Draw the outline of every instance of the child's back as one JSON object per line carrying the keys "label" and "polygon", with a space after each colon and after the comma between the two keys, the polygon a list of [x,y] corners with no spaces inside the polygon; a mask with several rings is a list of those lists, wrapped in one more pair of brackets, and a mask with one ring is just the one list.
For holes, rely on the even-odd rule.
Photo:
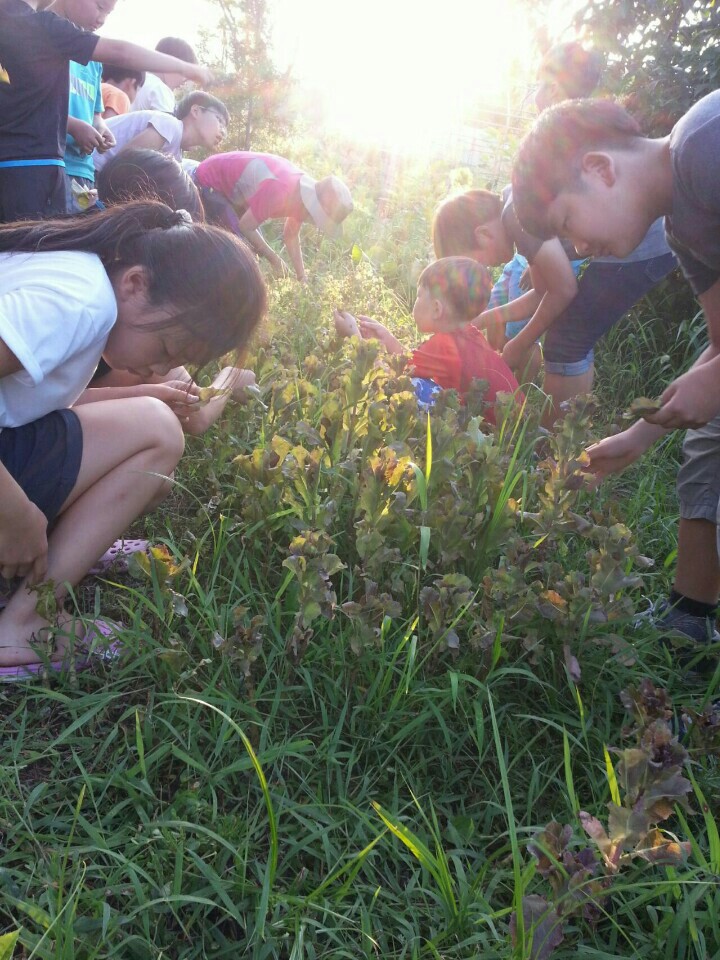
{"label": "child's back", "polygon": [[[500,392],[515,393],[519,389],[517,380],[500,354],[493,350],[480,330],[468,322],[464,328],[450,332],[435,333],[421,344],[413,353],[410,363],[415,376],[431,379],[444,389],[455,389],[463,396],[470,388],[474,379],[487,381],[488,387],[485,399],[491,406]],[[495,422],[490,408],[488,419]]]}

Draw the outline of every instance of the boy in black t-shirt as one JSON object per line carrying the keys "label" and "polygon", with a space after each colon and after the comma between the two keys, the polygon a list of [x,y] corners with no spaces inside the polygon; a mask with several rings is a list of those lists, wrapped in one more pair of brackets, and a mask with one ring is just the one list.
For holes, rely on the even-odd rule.
{"label": "boy in black t-shirt", "polygon": [[[64,164],[69,92],[69,61],[87,64],[90,59],[140,69],[176,71],[202,84],[211,78],[206,68],[123,41],[100,38],[47,11],[36,12],[42,0],[0,0],[0,63],[7,77],[6,82],[0,82],[0,223],[64,213],[66,206]],[[99,25],[114,6],[115,0],[106,0],[103,12],[99,12]]]}

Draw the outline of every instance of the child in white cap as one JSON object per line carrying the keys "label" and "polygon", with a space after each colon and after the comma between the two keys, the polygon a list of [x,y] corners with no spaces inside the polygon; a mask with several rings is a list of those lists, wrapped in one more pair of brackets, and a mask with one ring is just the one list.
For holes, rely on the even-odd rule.
{"label": "child in white cap", "polygon": [[237,151],[210,156],[195,167],[192,174],[200,191],[208,220],[243,236],[257,253],[268,260],[276,274],[283,275],[288,271],[285,262],[266,242],[259,230],[260,224],[271,219],[285,218],[283,238],[289,257],[298,280],[306,279],[299,234],[302,223],[311,222],[330,237],[340,236],[342,222],[354,208],[349,188],[336,175],[315,180],[287,159],[271,154]]}

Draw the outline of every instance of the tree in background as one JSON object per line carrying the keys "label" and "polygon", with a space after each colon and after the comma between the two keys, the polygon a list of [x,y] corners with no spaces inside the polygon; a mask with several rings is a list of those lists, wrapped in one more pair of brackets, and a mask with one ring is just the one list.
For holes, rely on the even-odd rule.
{"label": "tree in background", "polygon": [[228,137],[223,146],[224,150],[271,149],[274,142],[290,134],[293,127],[293,119],[289,104],[293,83],[289,70],[283,73],[276,68],[271,55],[271,32],[268,0],[211,0],[221,15],[216,29],[206,33],[203,42],[203,51],[208,63],[212,63],[218,74],[229,78],[225,83],[221,83],[212,91],[222,98],[230,111],[231,121]]}
{"label": "tree in background", "polygon": [[586,0],[574,19],[580,37],[609,55],[608,67],[602,86],[620,97],[649,135],[664,136],[693,103],[720,85],[720,7],[716,7],[715,0]]}

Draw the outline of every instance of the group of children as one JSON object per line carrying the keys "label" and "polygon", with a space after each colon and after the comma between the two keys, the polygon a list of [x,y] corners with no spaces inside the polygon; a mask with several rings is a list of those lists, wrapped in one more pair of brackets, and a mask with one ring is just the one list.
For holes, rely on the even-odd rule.
{"label": "group of children", "polygon": [[[82,659],[95,649],[112,650],[113,628],[102,620],[86,625],[66,612],[51,624],[37,611],[32,585],[51,580],[61,600],[136,519],[163,499],[183,448],[183,428],[199,433],[218,415],[241,374],[226,366],[216,381],[222,392],[205,411],[185,365],[200,366],[244,348],[263,315],[267,296],[255,254],[265,257],[277,274],[288,269],[259,231],[264,220],[285,218],[284,240],[296,277],[306,278],[298,232],[307,221],[334,237],[353,206],[350,191],[336,176],[315,180],[285,158],[248,152],[220,153],[181,168],[182,150],[197,145],[215,149],[228,131],[229,114],[222,101],[203,91],[190,92],[176,104],[173,90],[187,78],[204,84],[210,77],[184,42],[168,38],[154,51],[94,35],[116,0],[57,0],[46,10],[42,0],[0,0],[0,223],[0,319],[0,575],[8,588],[0,598],[0,679],[15,679],[66,666],[68,646]],[[590,388],[597,339],[674,266],[673,248],[707,311],[713,342],[697,367],[670,386],[659,414],[590,449],[594,469],[601,475],[622,468],[668,428],[708,424],[688,435],[683,473],[689,493],[681,530],[678,580],[666,611],[700,640],[710,635],[720,580],[714,537],[720,483],[715,480],[720,421],[716,366],[720,349],[720,295],[715,290],[720,251],[715,235],[712,183],[716,128],[720,131],[720,92],[700,102],[665,141],[645,141],[629,116],[613,103],[583,99],[597,84],[598,59],[573,43],[552,49],[541,66],[538,106],[544,111],[520,150],[510,187],[500,196],[478,189],[441,203],[432,225],[436,260],[420,275],[413,313],[418,331],[431,336],[407,357],[412,374],[464,394],[475,378],[488,381],[488,419],[499,390],[521,395],[513,371],[535,371],[540,361],[539,337],[545,335],[545,385],[554,403]],[[406,349],[381,322],[338,310],[334,324],[341,335],[377,338],[394,354]],[[706,565],[701,572],[683,544],[689,537]],[[506,265],[492,294],[487,267]],[[489,329],[503,355],[490,346],[480,329]],[[102,82],[118,85],[103,97]]]}

